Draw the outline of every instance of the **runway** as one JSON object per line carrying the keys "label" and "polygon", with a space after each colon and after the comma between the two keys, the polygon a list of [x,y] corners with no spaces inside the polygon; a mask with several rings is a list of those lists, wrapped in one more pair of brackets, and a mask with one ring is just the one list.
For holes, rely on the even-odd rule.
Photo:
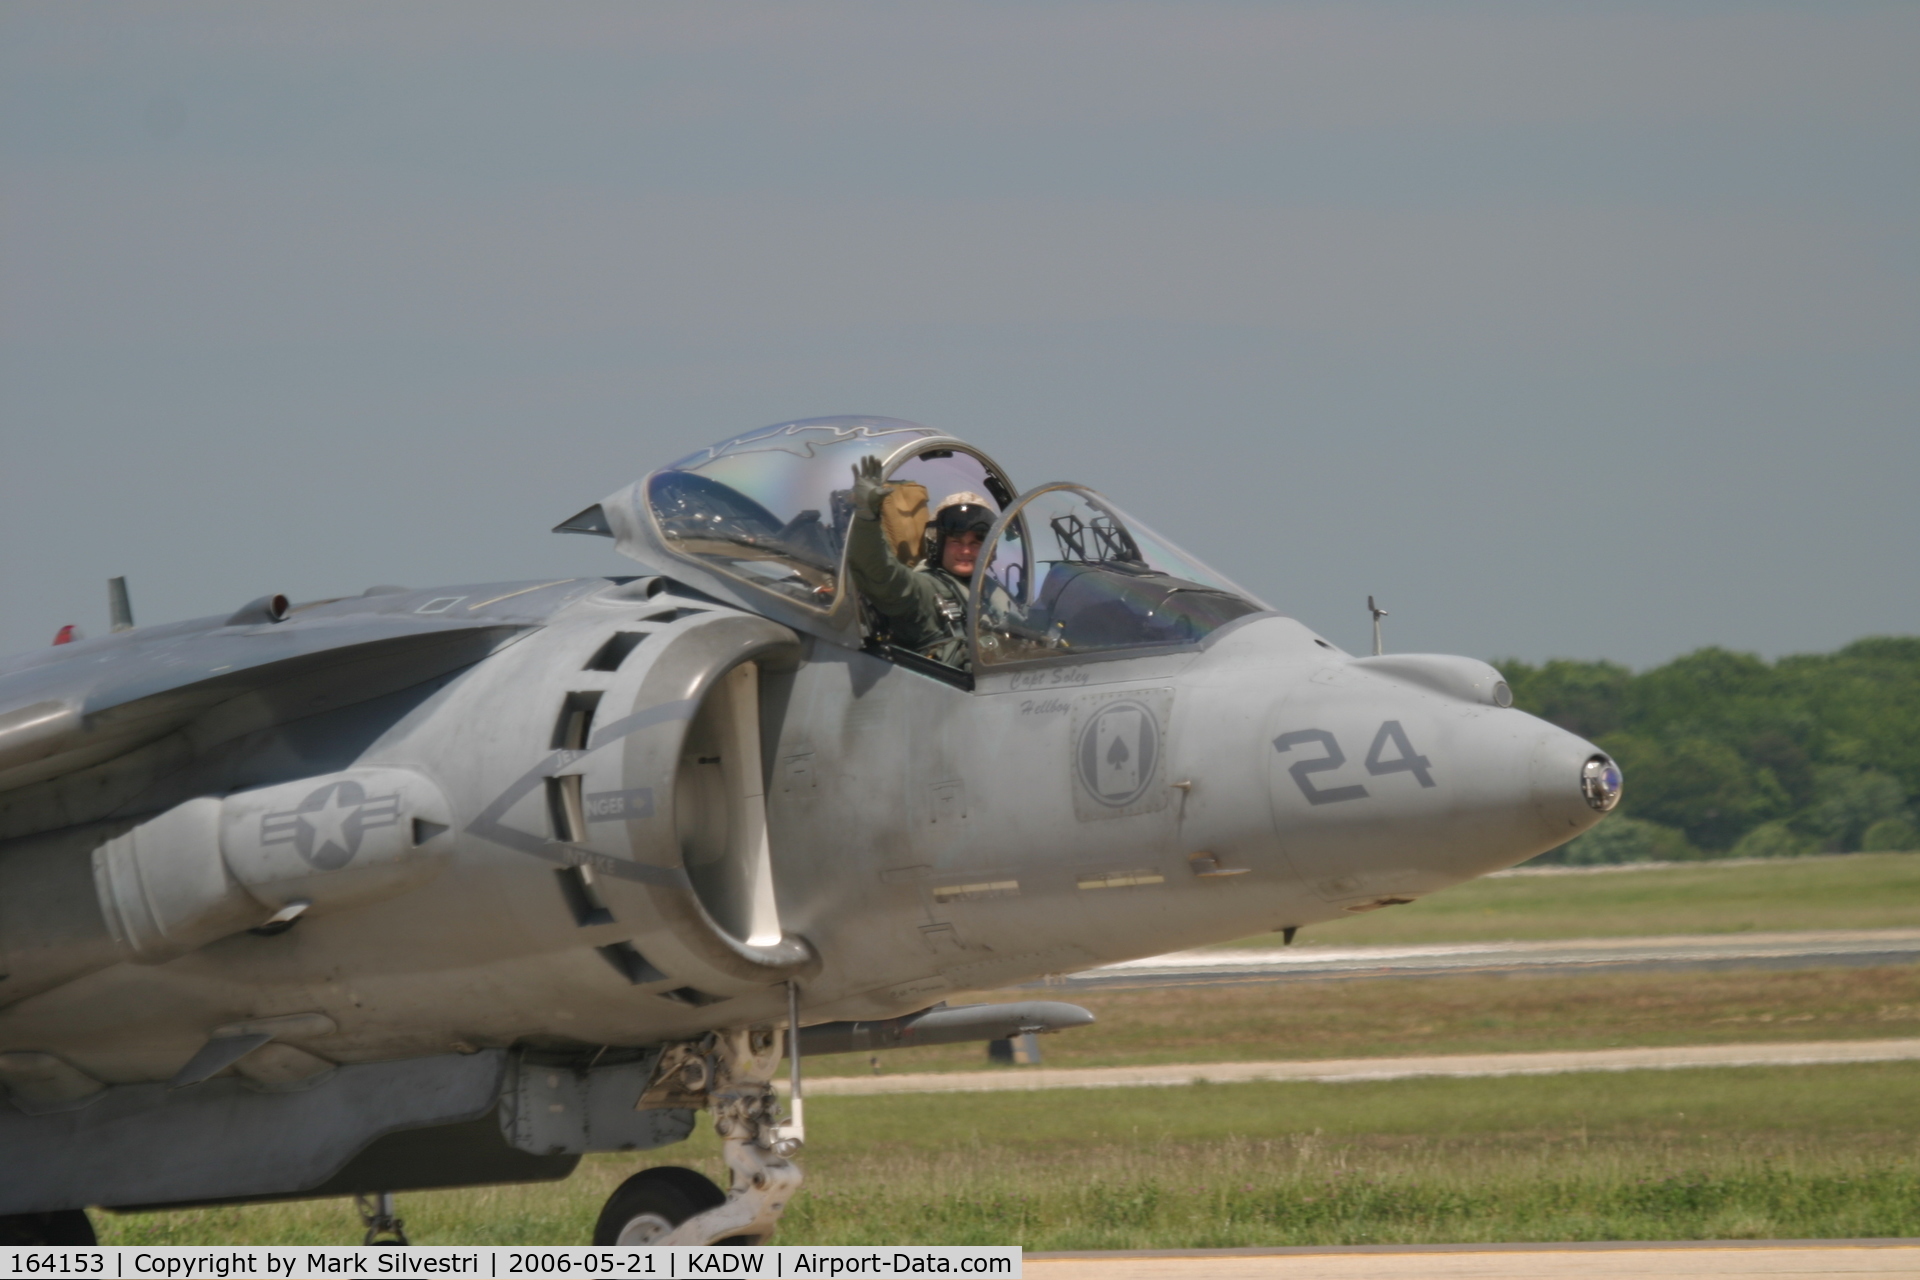
{"label": "runway", "polygon": [[1920,1038],[1515,1053],[1160,1065],[1101,1068],[1010,1067],[969,1072],[890,1074],[809,1079],[804,1086],[807,1096],[974,1092],[1145,1086],[1173,1086],[1197,1083],[1297,1082],[1342,1083],[1433,1077],[1483,1077],[1603,1071],[1832,1064],[1920,1060]]}
{"label": "runway", "polygon": [[1413,1280],[1531,1280],[1540,1276],[1575,1280],[1647,1280],[1712,1277],[1722,1280],[1776,1280],[1783,1277],[1920,1276],[1920,1240],[1864,1240],[1860,1241],[1758,1241],[1417,1246],[1361,1246],[1348,1248],[1032,1254],[1023,1259],[1023,1275],[1041,1280]]}
{"label": "runway", "polygon": [[1183,952],[1114,964],[1052,978],[1042,985],[1054,990],[1238,982],[1310,981],[1449,975],[1767,967],[1776,968],[1920,963],[1920,929],[1902,928],[1562,940],[1347,947],[1311,945],[1269,949],[1217,948]]}

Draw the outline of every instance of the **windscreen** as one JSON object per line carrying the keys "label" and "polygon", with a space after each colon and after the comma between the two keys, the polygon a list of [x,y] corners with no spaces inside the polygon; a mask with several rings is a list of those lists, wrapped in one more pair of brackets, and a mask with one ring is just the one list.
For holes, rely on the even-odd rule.
{"label": "windscreen", "polygon": [[1025,497],[1000,525],[974,589],[976,662],[981,666],[1143,648],[1193,644],[1229,621],[1264,609],[1230,582],[1084,488],[1051,485]]}
{"label": "windscreen", "polygon": [[695,453],[656,473],[648,482],[648,502],[663,535],[676,550],[792,600],[825,610],[833,605],[848,521],[855,468],[864,456],[886,457],[913,440],[935,437],[936,431],[913,424],[886,418],[830,418],[793,422],[750,432]]}

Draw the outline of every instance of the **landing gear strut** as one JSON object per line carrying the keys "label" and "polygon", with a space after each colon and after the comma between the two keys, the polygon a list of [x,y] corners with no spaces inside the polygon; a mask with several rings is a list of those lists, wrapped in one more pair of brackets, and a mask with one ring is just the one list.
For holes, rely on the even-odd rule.
{"label": "landing gear strut", "polygon": [[357,1194],[354,1198],[355,1210],[365,1230],[363,1244],[368,1245],[407,1246],[410,1242],[404,1231],[404,1221],[395,1215],[393,1195],[384,1192],[373,1195]]}
{"label": "landing gear strut", "polygon": [[772,1084],[783,1050],[779,1030],[733,1030],[712,1033],[701,1042],[673,1046],[663,1054],[642,1104],[706,1105],[711,1109],[716,1133],[721,1137],[731,1185],[727,1193],[694,1171],[669,1166],[646,1170],[625,1181],[607,1203],[596,1226],[593,1243],[674,1245],[755,1244],[768,1240],[802,1180],[802,1171],[789,1159],[803,1147],[797,1055],[797,990],[789,985],[789,1039],[794,1091],[792,1119],[783,1120]]}

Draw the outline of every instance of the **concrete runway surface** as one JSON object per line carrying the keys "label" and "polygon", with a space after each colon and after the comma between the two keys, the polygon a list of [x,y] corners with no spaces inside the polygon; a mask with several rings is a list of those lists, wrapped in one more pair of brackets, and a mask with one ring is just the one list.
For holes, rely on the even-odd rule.
{"label": "concrete runway surface", "polygon": [[1803,1065],[1920,1060],[1920,1038],[1539,1052],[1314,1060],[1287,1062],[1240,1062],[1095,1068],[1012,1067],[971,1072],[894,1074],[814,1078],[803,1083],[808,1096],[948,1092],[1009,1091],[1067,1088],[1186,1085],[1196,1082],[1300,1081],[1330,1083],[1433,1077],[1475,1077],[1711,1067]]}
{"label": "concrete runway surface", "polygon": [[1761,1278],[1851,1276],[1920,1276],[1920,1240],[1867,1240],[1859,1241],[1786,1241],[1417,1246],[1369,1246],[1321,1249],[1254,1250],[1250,1249],[1026,1255],[1022,1274],[1040,1280],[1424,1280],[1532,1280],[1536,1277],[1575,1280],[1658,1280],[1663,1277]]}
{"label": "concrete runway surface", "polygon": [[1880,965],[1920,962],[1920,928],[1610,938],[1571,940],[1344,947],[1304,943],[1285,949],[1220,948],[1176,953],[1116,964],[1052,978],[1043,984],[1049,989],[1345,979],[1557,971],[1658,970],[1751,967],[1789,968],[1840,965]]}

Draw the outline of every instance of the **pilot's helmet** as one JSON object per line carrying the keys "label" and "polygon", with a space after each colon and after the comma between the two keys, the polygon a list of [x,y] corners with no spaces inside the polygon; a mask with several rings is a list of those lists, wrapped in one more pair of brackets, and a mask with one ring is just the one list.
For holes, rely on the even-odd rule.
{"label": "pilot's helmet", "polygon": [[927,564],[940,565],[944,541],[947,537],[964,532],[974,532],[984,541],[999,513],[988,498],[970,491],[962,491],[947,496],[938,503],[927,527]]}

